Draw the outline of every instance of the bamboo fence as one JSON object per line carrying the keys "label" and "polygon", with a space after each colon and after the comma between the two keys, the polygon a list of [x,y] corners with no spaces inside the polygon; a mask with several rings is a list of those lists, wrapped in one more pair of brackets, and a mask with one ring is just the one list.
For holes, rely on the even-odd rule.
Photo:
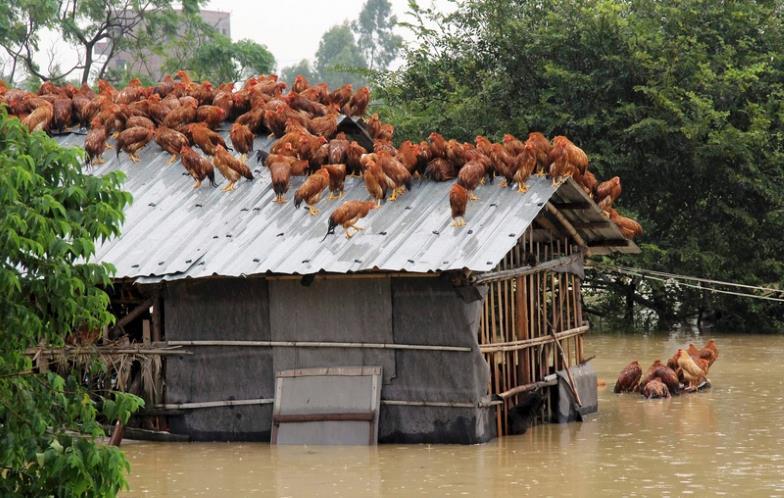
{"label": "bamboo fence", "polygon": [[[509,410],[517,404],[524,393],[549,385],[545,378],[556,371],[579,364],[583,361],[583,336],[589,329],[584,325],[580,295],[580,278],[570,273],[560,273],[546,268],[541,271],[493,280],[487,283],[488,289],[480,324],[479,335],[480,350],[488,363],[491,373],[488,394],[502,399],[503,403],[497,405],[496,416],[497,432],[499,436],[509,434]],[[539,264],[579,252],[578,246],[572,244],[566,237],[535,241],[534,229],[530,227],[493,272],[502,272],[528,266],[532,254]],[[549,418],[552,407],[548,396],[545,417]]]}

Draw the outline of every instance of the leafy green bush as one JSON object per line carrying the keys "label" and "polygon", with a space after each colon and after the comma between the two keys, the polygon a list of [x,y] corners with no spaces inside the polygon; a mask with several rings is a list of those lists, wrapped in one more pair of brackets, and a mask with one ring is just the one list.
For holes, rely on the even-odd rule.
{"label": "leafy green bush", "polygon": [[66,335],[78,328],[101,329],[114,318],[108,311],[109,298],[100,287],[110,285],[113,269],[110,265],[87,262],[94,253],[96,241],[118,234],[123,217],[123,209],[131,200],[130,195],[121,190],[122,175],[88,176],[81,171],[83,150],[63,148],[40,131],[31,135],[16,118],[8,118],[4,109],[0,108],[0,474],[0,496],[113,496],[124,486],[128,463],[118,449],[98,442],[105,434],[97,418],[126,421],[143,402],[139,397],[117,392],[87,393],[77,374],[64,378],[52,373],[37,373],[26,350],[41,344],[63,346]]}

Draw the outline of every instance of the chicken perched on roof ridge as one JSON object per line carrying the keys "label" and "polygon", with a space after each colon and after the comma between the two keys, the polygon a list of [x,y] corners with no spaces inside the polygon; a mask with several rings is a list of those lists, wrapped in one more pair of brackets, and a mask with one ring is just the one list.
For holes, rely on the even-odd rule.
{"label": "chicken perched on roof ridge", "polygon": [[[554,183],[571,175],[587,195],[597,202],[625,238],[633,239],[643,234],[642,227],[637,221],[619,214],[613,206],[621,193],[618,177],[602,182],[588,168],[588,155],[565,136],[559,135],[550,140],[540,131],[511,130],[497,143],[479,134],[475,144],[446,138],[435,130],[430,133],[427,141],[403,140],[398,148],[392,144],[396,126],[383,122],[376,112],[363,121],[355,118],[367,115],[371,97],[368,87],[354,88],[349,84],[331,90],[326,83],[310,82],[299,74],[290,88],[274,74],[253,76],[241,83],[228,82],[214,86],[210,81],[196,82],[182,69],[174,77],[166,74],[158,84],[147,86],[133,78],[125,88],[116,88],[103,79],[97,82],[97,94],[88,86],[58,85],[50,81],[43,83],[37,93],[2,86],[0,101],[31,130],[42,130],[49,133],[67,131],[73,124],[88,128],[87,163],[99,163],[104,149],[110,147],[102,135],[122,137],[120,148],[130,152],[133,161],[146,135],[139,128],[151,129],[159,147],[176,157],[182,148],[184,135],[190,145],[199,146],[207,155],[214,155],[219,147],[231,151],[219,129],[227,130],[234,150],[241,155],[241,163],[252,152],[254,135],[277,137],[270,150],[268,140],[259,153],[262,160],[268,153],[292,156],[297,162],[277,161],[273,168],[277,182],[276,203],[281,201],[290,177],[317,172],[327,164],[331,183],[330,196],[339,195],[342,169],[333,165],[344,165],[347,175],[362,175],[368,190],[379,203],[391,189],[389,200],[393,201],[412,186],[414,178],[442,182],[457,178],[460,187],[449,187],[459,209],[465,189],[469,200],[478,200],[475,191],[488,177],[503,176],[502,186],[514,183],[522,194],[528,189],[530,175],[549,173]],[[368,133],[353,133],[353,123],[337,123],[340,112],[351,118]],[[377,154],[369,172],[360,159],[367,153]],[[219,160],[225,168],[228,156],[223,151]],[[713,357],[707,351],[702,359],[710,363]],[[127,142],[137,133],[143,140]],[[368,134],[373,142],[372,150],[368,150]]]}

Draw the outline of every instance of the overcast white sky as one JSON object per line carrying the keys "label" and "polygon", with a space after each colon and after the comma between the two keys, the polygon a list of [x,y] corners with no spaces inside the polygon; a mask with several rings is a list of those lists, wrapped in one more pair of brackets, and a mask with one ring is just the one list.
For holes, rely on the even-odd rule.
{"label": "overcast white sky", "polygon": [[[231,12],[231,32],[233,40],[250,39],[267,46],[276,58],[278,72],[283,67],[295,63],[304,58],[313,59],[322,35],[331,26],[356,19],[365,0],[256,0],[210,0],[205,9]],[[63,44],[58,33],[48,32],[42,36],[40,51],[34,59],[44,68],[48,67],[51,52],[55,55],[54,60],[63,68],[69,68],[77,62],[77,54],[74,48]],[[406,14],[409,0],[390,0],[398,20],[411,20]],[[442,10],[451,8],[451,0],[419,0],[420,6],[434,6]],[[407,29],[399,28],[398,32],[407,40],[412,40],[412,35]]]}
{"label": "overcast white sky", "polygon": [[[295,63],[304,58],[313,59],[322,35],[331,26],[356,19],[365,0],[301,0],[295,1],[211,0],[206,8],[230,12],[232,36],[234,40],[248,38],[267,46],[275,57],[279,68]],[[391,0],[394,13],[400,21],[408,19],[406,15],[408,0]],[[409,30],[400,29],[400,34],[410,39]],[[437,0],[435,4],[446,8],[447,2],[443,0]],[[432,0],[419,0],[421,5],[429,6]]]}

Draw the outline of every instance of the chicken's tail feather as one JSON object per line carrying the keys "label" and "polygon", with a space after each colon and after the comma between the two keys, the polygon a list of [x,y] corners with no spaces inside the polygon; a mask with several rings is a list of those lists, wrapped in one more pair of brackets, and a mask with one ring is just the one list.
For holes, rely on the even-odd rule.
{"label": "chicken's tail feather", "polygon": [[268,156],[270,154],[265,151],[261,149],[258,149],[255,156],[257,162],[264,162]]}
{"label": "chicken's tail feather", "polygon": [[328,235],[333,234],[335,233],[335,229],[337,225],[337,223],[330,217],[328,224],[328,230],[321,242],[322,242],[326,239]]}

